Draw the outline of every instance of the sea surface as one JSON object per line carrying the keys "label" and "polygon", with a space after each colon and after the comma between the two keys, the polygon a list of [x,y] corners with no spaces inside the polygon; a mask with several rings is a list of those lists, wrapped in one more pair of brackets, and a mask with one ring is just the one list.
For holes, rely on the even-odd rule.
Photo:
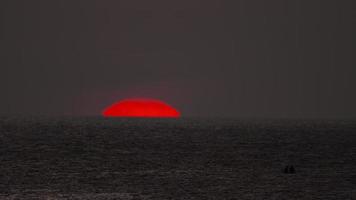
{"label": "sea surface", "polygon": [[[215,119],[112,119],[98,117],[84,118],[2,117],[0,121],[0,199],[121,199],[125,200],[142,199],[272,199],[284,200],[303,199],[315,200],[356,199],[356,121],[326,120],[249,120]],[[283,172],[286,165],[294,165],[295,174],[287,174]]]}

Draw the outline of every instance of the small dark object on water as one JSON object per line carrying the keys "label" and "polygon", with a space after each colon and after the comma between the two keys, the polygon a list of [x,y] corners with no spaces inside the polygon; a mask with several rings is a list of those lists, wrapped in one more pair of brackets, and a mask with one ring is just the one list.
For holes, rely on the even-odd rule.
{"label": "small dark object on water", "polygon": [[293,165],[289,166],[288,164],[284,169],[284,173],[287,174],[294,174],[295,173],[295,169]]}

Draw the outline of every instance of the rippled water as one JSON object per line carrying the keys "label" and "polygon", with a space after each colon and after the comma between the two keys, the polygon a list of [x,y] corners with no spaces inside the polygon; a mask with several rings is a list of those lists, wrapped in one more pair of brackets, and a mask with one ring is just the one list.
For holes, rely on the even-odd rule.
{"label": "rippled water", "polygon": [[[92,118],[7,118],[0,118],[0,199],[176,199],[356,199],[356,121],[267,120],[263,121],[182,119],[114,119]],[[283,170],[285,165],[294,165],[296,174],[284,174]]]}

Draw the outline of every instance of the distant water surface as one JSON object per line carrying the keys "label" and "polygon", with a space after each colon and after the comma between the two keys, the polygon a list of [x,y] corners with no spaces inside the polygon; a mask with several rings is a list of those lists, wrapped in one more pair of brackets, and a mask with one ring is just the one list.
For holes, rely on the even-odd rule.
{"label": "distant water surface", "polygon": [[[51,118],[1,117],[0,125],[0,199],[176,199],[356,199],[356,121],[310,120],[232,120],[212,119],[208,120],[198,119],[118,119],[90,118]],[[296,174],[284,174],[283,170],[285,165],[294,165]]]}

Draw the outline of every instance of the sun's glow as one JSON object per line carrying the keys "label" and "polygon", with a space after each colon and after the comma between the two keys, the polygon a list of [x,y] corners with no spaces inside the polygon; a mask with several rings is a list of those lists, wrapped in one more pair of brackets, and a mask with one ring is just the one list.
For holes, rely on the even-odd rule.
{"label": "sun's glow", "polygon": [[105,109],[102,113],[104,117],[128,117],[161,118],[176,118],[180,117],[180,112],[171,106],[166,103],[159,100],[153,99],[141,98],[137,99],[125,99],[115,103]]}

